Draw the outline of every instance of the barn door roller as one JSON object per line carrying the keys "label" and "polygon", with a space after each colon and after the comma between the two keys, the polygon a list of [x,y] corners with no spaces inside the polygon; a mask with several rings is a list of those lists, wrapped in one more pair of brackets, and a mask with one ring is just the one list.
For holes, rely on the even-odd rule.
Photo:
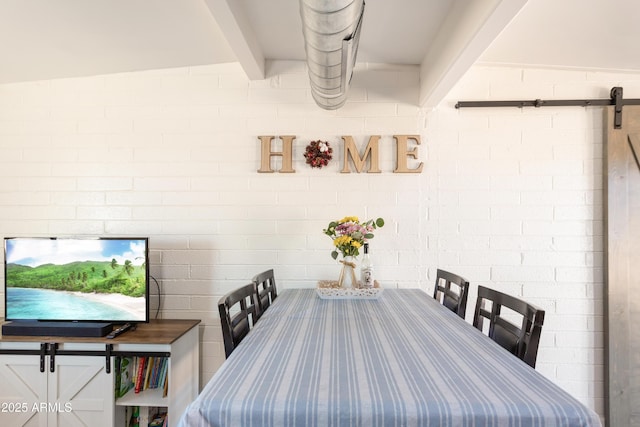
{"label": "barn door roller", "polygon": [[620,129],[622,125],[622,113],[624,105],[640,105],[640,99],[623,99],[623,87],[612,87],[609,99],[593,99],[571,100],[544,100],[538,99],[534,100],[512,101],[460,101],[456,103],[455,108],[480,107],[527,107],[564,106],[581,106],[585,107],[594,106],[615,106],[614,124],[614,128]]}

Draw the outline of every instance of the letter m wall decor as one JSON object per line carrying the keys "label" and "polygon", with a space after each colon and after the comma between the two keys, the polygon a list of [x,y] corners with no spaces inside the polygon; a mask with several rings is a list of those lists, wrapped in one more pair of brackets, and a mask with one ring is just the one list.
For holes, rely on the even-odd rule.
{"label": "letter m wall decor", "polygon": [[614,107],[607,107],[606,118],[607,146],[607,210],[606,214],[607,244],[605,251],[606,274],[604,295],[605,303],[605,375],[607,411],[607,423],[609,427],[640,426],[640,161],[640,106],[625,106],[622,115],[622,126],[617,130],[614,126]]}

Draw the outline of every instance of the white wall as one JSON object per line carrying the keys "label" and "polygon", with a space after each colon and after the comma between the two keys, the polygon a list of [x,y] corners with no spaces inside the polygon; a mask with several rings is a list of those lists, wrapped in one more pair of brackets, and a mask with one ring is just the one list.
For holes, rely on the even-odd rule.
{"label": "white wall", "polygon": [[[330,220],[349,215],[384,217],[388,224],[377,232],[371,246],[379,280],[387,287],[420,287],[431,293],[435,268],[446,268],[466,276],[473,283],[495,287],[525,298],[547,309],[537,369],[594,409],[603,414],[603,129],[601,108],[566,107],[534,109],[453,109],[456,100],[497,99],[608,98],[612,86],[624,86],[626,98],[639,96],[640,76],[529,69],[474,67],[436,111],[426,112],[416,107],[418,69],[365,65],[355,73],[348,104],[338,111],[322,111],[312,102],[303,63],[270,63],[268,80],[249,83],[237,64],[178,69],[6,85],[0,85],[0,236],[126,235],[150,236],[152,255],[151,273],[163,286],[162,318],[202,318],[202,382],[208,380],[224,359],[216,303],[220,296],[265,269],[274,267],[279,288],[315,285],[317,279],[337,277],[338,267],[330,258],[331,241],[320,232]],[[342,174],[341,135],[353,135],[363,148],[370,134],[381,135],[381,174]],[[259,135],[296,135],[294,174],[259,174]],[[423,174],[395,174],[394,134],[421,134],[419,154],[425,165]],[[324,170],[311,170],[301,157],[305,146],[312,139],[328,140],[336,150],[334,161]],[[473,287],[467,316],[476,300]]]}

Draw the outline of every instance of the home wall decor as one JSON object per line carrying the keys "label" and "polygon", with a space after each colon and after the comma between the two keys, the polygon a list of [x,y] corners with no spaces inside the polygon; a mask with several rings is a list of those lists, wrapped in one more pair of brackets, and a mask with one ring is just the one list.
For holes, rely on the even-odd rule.
{"label": "home wall decor", "polygon": [[[381,173],[379,165],[380,155],[380,135],[371,135],[361,156],[353,136],[347,135],[341,137],[343,144],[343,165],[340,173],[352,173],[351,164],[356,172]],[[293,146],[296,136],[286,135],[278,136],[281,142],[281,151],[276,151],[273,146],[273,142],[276,136],[270,135],[258,136],[261,146],[261,154],[260,167],[256,172],[261,173],[271,173],[275,172],[286,173],[295,173],[293,166]],[[415,167],[410,167],[409,160],[419,161],[418,147],[421,143],[420,135],[393,135],[392,137],[395,142],[396,165],[392,173],[413,173],[420,174],[423,169],[423,162],[419,162]],[[271,162],[273,156],[282,158],[280,170],[273,169]],[[369,168],[365,169],[368,161]]]}

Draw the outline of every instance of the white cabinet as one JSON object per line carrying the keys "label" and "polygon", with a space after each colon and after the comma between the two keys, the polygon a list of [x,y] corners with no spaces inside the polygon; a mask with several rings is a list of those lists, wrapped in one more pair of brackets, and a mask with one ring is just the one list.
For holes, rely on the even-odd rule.
{"label": "white cabinet", "polygon": [[[148,408],[163,407],[169,413],[168,426],[175,426],[188,404],[196,398],[199,391],[199,349],[198,320],[155,320],[111,340],[104,338],[29,337],[7,336],[0,337],[0,427],[34,426],[41,427],[57,426],[66,427],[91,425],[99,427],[126,426],[127,407],[140,406],[141,421],[149,414]],[[165,397],[161,389],[136,393],[132,390],[121,398],[115,399],[115,357],[150,356],[168,357],[168,389]]]}

